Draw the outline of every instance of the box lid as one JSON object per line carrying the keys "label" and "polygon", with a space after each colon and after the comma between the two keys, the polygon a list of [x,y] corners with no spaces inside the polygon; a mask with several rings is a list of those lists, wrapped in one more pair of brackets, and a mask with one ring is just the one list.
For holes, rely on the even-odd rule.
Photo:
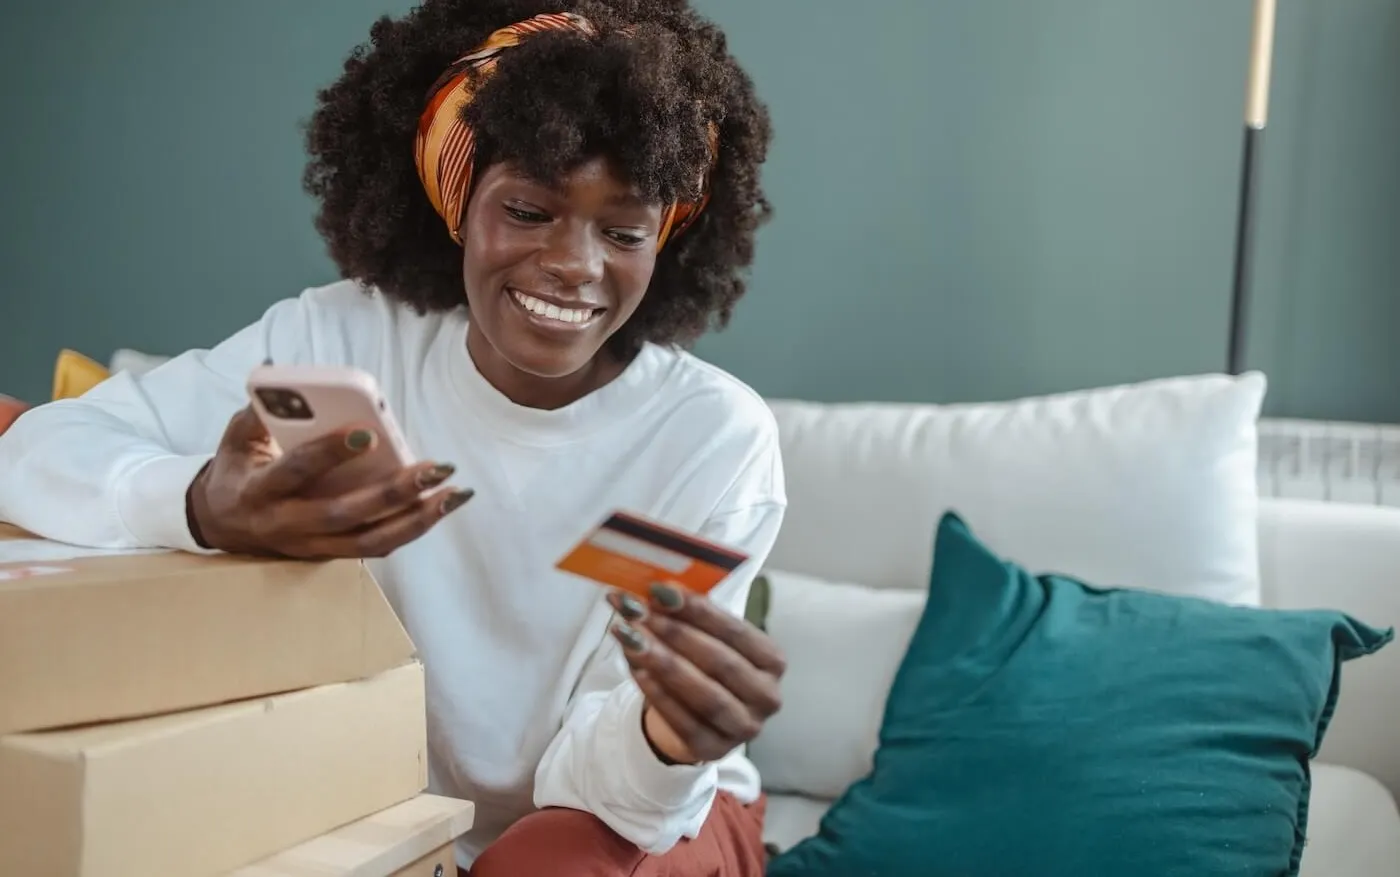
{"label": "box lid", "polygon": [[474,806],[470,802],[429,794],[422,795],[374,814],[232,873],[232,877],[388,877],[465,834],[473,826]]}
{"label": "box lid", "polygon": [[110,552],[48,542],[0,523],[0,734],[136,717],[367,677],[413,659],[416,649],[374,579],[360,561],[300,562],[166,551]]}

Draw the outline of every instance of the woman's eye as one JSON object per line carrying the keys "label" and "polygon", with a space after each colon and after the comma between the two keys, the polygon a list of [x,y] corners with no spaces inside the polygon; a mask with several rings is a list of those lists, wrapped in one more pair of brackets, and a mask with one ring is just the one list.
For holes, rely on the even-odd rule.
{"label": "woman's eye", "polygon": [[535,211],[513,206],[507,205],[505,207],[507,214],[517,221],[533,224],[547,222],[550,218],[546,215]]}
{"label": "woman's eye", "polygon": [[641,245],[646,241],[646,237],[637,233],[614,230],[608,233],[613,239],[624,246],[633,247]]}

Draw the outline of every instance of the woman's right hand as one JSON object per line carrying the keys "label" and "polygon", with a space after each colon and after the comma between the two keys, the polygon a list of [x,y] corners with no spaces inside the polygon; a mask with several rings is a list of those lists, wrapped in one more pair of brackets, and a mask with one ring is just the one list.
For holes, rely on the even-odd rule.
{"label": "woman's right hand", "polygon": [[269,436],[252,408],[245,408],[231,419],[215,456],[193,481],[187,493],[186,510],[191,532],[202,546],[226,552],[308,559],[381,557],[418,538],[470,498],[473,492],[444,488],[425,494],[454,474],[452,466],[428,462],[401,469],[387,479],[358,485],[335,497],[309,497],[307,489],[332,469],[372,447],[373,435],[361,430],[345,430],[308,443],[279,456],[274,454]]}

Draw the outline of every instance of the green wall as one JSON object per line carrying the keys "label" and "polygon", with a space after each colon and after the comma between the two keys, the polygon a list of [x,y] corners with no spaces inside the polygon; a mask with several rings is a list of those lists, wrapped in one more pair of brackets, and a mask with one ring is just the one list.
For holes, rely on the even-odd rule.
{"label": "green wall", "polygon": [[[1223,368],[1250,0],[802,0],[805,21],[793,22],[797,0],[696,0],[726,27],[774,112],[778,135],[767,180],[779,214],[764,234],[752,291],[730,330],[706,340],[700,351],[772,396],[950,401],[999,398]],[[169,0],[8,0],[0,34],[0,284],[0,391],[42,398],[56,349],[70,345],[103,359],[118,345],[165,352],[214,343],[277,299],[333,277],[300,192],[301,126],[314,96],[378,11],[406,9],[407,0],[250,0],[216,4]],[[1283,0],[1280,11],[1272,119],[1265,146],[1251,362],[1271,375],[1270,414],[1400,422],[1400,183],[1400,0]]]}

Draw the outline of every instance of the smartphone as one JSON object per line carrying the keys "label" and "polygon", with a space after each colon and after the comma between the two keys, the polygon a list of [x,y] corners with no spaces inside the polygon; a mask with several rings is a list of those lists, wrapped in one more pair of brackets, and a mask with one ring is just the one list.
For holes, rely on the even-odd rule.
{"label": "smartphone", "polygon": [[362,426],[375,431],[377,443],[368,453],[335,467],[306,494],[312,496],[332,496],[391,477],[402,468],[417,462],[373,375],[351,367],[265,364],[254,369],[246,382],[252,404],[272,439],[283,453],[330,433],[352,426]]}

